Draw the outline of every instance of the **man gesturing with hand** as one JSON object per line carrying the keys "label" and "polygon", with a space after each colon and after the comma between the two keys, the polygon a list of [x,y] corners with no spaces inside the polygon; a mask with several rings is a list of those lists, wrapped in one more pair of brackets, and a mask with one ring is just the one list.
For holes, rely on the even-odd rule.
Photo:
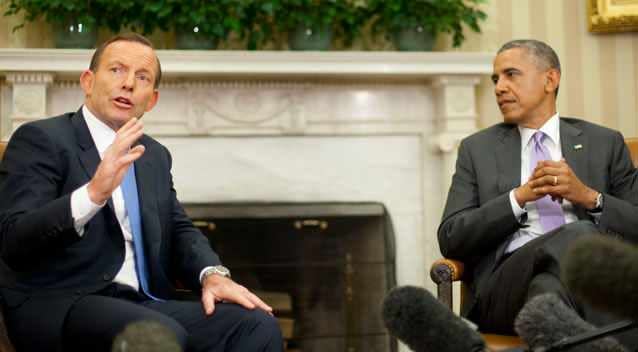
{"label": "man gesturing with hand", "polygon": [[[0,288],[11,340],[19,351],[110,351],[112,340],[129,324],[143,319],[157,322],[172,330],[184,351],[281,351],[283,347],[281,333],[270,307],[248,290],[234,281],[206,239],[187,217],[177,199],[172,180],[170,154],[166,148],[145,134],[141,117],[158,102],[161,65],[150,42],[142,36],[131,34],[113,37],[95,51],[89,67],[79,78],[85,98],[83,106],[76,112],[24,124],[13,133],[0,168],[0,238],[2,259],[16,272],[16,285]],[[196,292],[201,292],[201,302],[175,301],[175,279]]]}

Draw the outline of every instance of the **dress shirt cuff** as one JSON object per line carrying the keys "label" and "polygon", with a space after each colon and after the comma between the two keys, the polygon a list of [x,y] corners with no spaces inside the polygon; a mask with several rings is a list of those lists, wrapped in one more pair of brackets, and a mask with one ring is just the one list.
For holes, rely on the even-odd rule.
{"label": "dress shirt cuff", "polygon": [[513,191],[510,191],[509,196],[510,201],[512,210],[514,215],[519,223],[522,223],[522,219],[523,215],[527,213],[526,209],[520,207],[515,197],[515,190],[511,190]]}
{"label": "dress shirt cuff", "polygon": [[88,183],[87,183],[73,192],[71,196],[71,210],[75,229],[79,236],[83,236],[84,231],[84,227],[91,219],[106,203],[106,200],[102,205],[93,203],[88,194]]}
{"label": "dress shirt cuff", "polygon": [[204,273],[209,269],[214,267],[210,266],[206,266],[208,267],[205,267],[200,271],[199,278],[200,285],[204,286],[203,285],[203,281],[202,283]]}

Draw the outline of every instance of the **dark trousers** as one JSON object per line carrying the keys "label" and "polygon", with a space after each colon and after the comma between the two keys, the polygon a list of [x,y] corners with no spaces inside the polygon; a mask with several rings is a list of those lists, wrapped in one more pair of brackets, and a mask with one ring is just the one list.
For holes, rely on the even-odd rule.
{"label": "dark trousers", "polygon": [[283,351],[283,345],[281,333],[276,319],[259,309],[249,310],[235,304],[223,303],[216,304],[214,313],[210,316],[206,316],[200,301],[155,301],[146,299],[129,287],[117,284],[113,284],[96,294],[89,295],[77,301],[71,309],[65,321],[63,337],[63,351],[110,351],[113,340],[128,324],[139,321],[148,320],[160,323],[174,333],[183,350],[196,352],[239,351]]}
{"label": "dark trousers", "polygon": [[[477,303],[474,310],[470,314],[470,319],[477,323],[481,331],[491,333],[514,335],[514,321],[518,313],[527,300],[539,294],[551,292],[557,294],[566,304],[577,312],[585,320],[595,325],[600,326],[619,321],[620,319],[592,308],[571,294],[560,280],[561,267],[560,263],[570,244],[580,237],[596,235],[603,235],[593,223],[586,221],[578,221],[563,226],[551,232],[529,242],[509,255],[505,255],[497,265],[488,281],[479,289]],[[636,331],[630,331],[618,336],[622,343],[634,348],[638,346],[638,341]]]}

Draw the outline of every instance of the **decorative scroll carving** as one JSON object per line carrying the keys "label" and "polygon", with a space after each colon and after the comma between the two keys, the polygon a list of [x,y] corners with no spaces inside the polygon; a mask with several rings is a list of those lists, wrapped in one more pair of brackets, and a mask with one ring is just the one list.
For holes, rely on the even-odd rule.
{"label": "decorative scroll carving", "polygon": [[13,99],[10,116],[14,126],[26,121],[39,118],[46,116],[46,93],[47,87],[53,80],[53,74],[42,72],[11,72],[6,74],[6,78],[8,83],[13,86]]}
{"label": "decorative scroll carving", "polygon": [[188,98],[188,127],[191,132],[197,134],[213,133],[218,130],[226,130],[251,128],[259,130],[261,128],[280,130],[284,132],[298,132],[306,125],[300,113],[303,109],[303,95],[307,84],[276,83],[270,82],[262,83],[230,82],[212,82],[204,83],[200,82],[196,84],[184,84]]}

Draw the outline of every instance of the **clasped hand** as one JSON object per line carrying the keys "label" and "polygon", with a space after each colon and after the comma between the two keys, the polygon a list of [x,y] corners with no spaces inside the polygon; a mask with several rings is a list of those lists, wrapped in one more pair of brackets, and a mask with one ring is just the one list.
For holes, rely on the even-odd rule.
{"label": "clasped hand", "polygon": [[534,201],[548,195],[554,200],[561,202],[565,199],[576,205],[591,209],[595,207],[597,192],[586,185],[579,179],[564,159],[557,161],[545,160],[538,163],[527,183],[526,183],[515,190],[515,196],[521,208],[528,202]]}

